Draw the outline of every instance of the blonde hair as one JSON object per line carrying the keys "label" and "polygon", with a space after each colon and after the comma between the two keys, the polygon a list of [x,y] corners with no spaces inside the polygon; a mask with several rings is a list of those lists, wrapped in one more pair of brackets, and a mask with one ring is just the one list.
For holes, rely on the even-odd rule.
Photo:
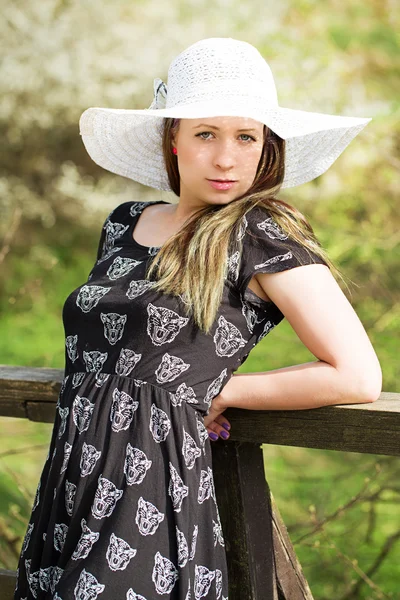
{"label": "blonde hair", "polygon": [[[253,184],[244,194],[225,205],[211,205],[198,210],[188,218],[178,232],[163,245],[147,269],[146,278],[155,280],[153,289],[177,296],[181,296],[184,301],[186,316],[192,316],[198,327],[205,333],[209,333],[214,322],[222,299],[227,272],[227,261],[230,251],[242,250],[242,242],[237,240],[239,229],[243,216],[257,205],[265,207],[281,228],[304,247],[323,259],[329,266],[333,274],[343,279],[341,274],[331,261],[317,239],[311,226],[299,210],[276,197],[284,178],[284,163],[285,141],[264,125],[264,145]],[[176,155],[172,151],[171,140],[179,127],[179,120],[167,118],[164,122],[162,145],[166,168],[171,188],[179,198],[180,192],[180,179]]]}

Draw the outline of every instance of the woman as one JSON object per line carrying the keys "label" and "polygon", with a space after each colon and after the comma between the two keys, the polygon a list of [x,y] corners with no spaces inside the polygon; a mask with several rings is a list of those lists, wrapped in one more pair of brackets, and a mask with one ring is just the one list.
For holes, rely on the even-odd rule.
{"label": "woman", "polygon": [[[301,409],[333,404],[375,401],[381,390],[381,368],[364,329],[331,273],[337,273],[302,214],[275,196],[280,188],[302,184],[323,173],[369,120],[293,111],[278,106],[274,81],[267,63],[252,45],[227,38],[212,38],[195,43],[173,60],[168,73],[168,86],[155,79],[155,96],[149,110],[87,109],[80,119],[81,134],[92,159],[105,168],[155,188],[174,190],[179,203],[130,201],[118,205],[105,220],[96,261],[87,282],[71,293],[64,303],[63,315],[66,337],[66,365],[49,452],[41,477],[20,556],[15,599],[29,598],[61,600],[150,600],[159,596],[182,600],[228,600],[228,586],[225,545],[213,483],[210,439],[229,438],[229,422],[222,414],[230,405],[247,409]],[[252,348],[285,317],[318,361],[263,373],[233,374]]]}

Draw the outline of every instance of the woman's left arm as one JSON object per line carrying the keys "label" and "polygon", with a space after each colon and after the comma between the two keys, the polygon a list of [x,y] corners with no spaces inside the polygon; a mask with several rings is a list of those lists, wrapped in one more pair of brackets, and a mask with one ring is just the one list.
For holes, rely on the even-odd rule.
{"label": "woman's left arm", "polygon": [[211,407],[219,413],[230,406],[255,410],[290,410],[314,408],[329,405],[373,402],[379,397],[382,387],[382,374],[379,361],[362,323],[326,265],[310,264],[276,273],[258,274],[257,279],[267,295],[279,308],[305,346],[317,357],[318,361],[301,364],[265,372],[234,374],[214,400]]}

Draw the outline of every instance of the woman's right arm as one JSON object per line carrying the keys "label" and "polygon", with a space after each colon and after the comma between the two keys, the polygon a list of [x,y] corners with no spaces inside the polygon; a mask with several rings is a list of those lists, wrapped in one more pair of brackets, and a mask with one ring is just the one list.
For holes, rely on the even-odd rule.
{"label": "woman's right arm", "polygon": [[230,406],[254,410],[294,410],[321,407],[327,405],[363,403],[373,402],[379,397],[382,387],[382,374],[379,361],[366,332],[360,320],[328,268],[321,264],[308,264],[277,273],[258,273],[257,279],[267,295],[279,308],[287,319],[302,342],[318,360],[265,372],[234,374],[214,400],[217,407],[224,410]]}

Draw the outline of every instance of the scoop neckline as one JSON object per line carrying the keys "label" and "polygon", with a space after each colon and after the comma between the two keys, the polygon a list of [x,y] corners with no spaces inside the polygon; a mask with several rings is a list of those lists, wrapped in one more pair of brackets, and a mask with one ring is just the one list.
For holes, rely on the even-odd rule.
{"label": "scoop neckline", "polygon": [[[146,246],[137,242],[133,236],[133,232],[137,222],[140,216],[147,206],[162,203],[167,204],[171,204],[171,203],[161,200],[146,202],[146,206],[143,206],[139,213],[138,213],[133,217],[128,229],[127,232],[129,234],[128,237],[129,242],[141,249],[148,251],[151,249],[156,250],[160,250],[161,246]],[[135,201],[130,205],[132,206],[135,204],[140,203],[140,201]]]}

